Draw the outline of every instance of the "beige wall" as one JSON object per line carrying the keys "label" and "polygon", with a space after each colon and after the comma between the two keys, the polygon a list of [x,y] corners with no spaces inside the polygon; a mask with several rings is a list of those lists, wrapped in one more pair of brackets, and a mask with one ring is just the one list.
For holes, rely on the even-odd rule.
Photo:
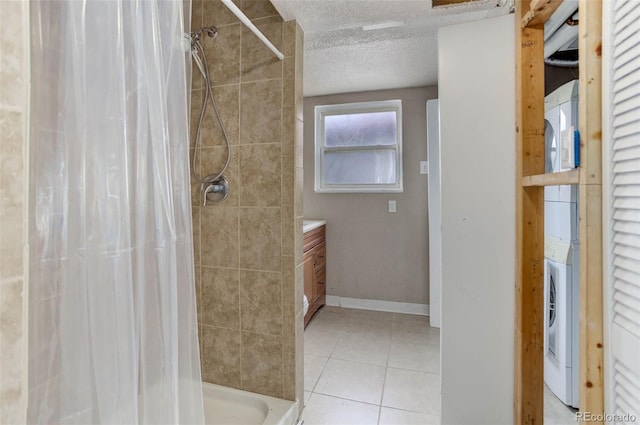
{"label": "beige wall", "polygon": [[[427,160],[426,139],[426,100],[437,97],[437,87],[416,88],[344,94],[304,98],[304,116],[306,124],[304,131],[304,217],[327,219],[327,294],[344,297],[428,304],[428,246],[427,175],[419,175],[419,160]],[[314,109],[316,105],[382,100],[402,99],[403,117],[403,158],[404,192],[397,194],[320,194],[314,192]],[[397,200],[397,213],[388,213],[388,200]]]}
{"label": "beige wall", "polygon": [[[281,62],[217,0],[205,0],[193,2],[192,30],[211,25],[217,26],[220,35],[215,39],[204,39],[213,83],[213,91],[232,145],[232,159],[226,175],[232,184],[229,199],[219,204],[202,207],[199,186],[194,180],[193,213],[196,272],[198,292],[201,353],[203,380],[219,384],[292,400],[302,397],[302,248],[301,241],[302,211],[302,165],[301,142],[296,146],[302,127],[301,69],[302,49],[302,32],[294,21],[285,23],[270,2],[240,0],[236,2],[258,27],[287,57]],[[224,138],[210,106],[202,132],[198,166],[202,176],[218,172],[226,157]],[[194,67],[191,112],[192,136],[200,113],[204,84],[198,70]]]}
{"label": "beige wall", "polygon": [[23,337],[23,307],[24,273],[23,256],[25,207],[24,202],[25,180],[23,153],[25,148],[25,122],[27,115],[27,84],[25,60],[26,30],[25,21],[27,1],[0,1],[0,151],[0,424],[15,424],[24,423],[22,376],[25,341]]}

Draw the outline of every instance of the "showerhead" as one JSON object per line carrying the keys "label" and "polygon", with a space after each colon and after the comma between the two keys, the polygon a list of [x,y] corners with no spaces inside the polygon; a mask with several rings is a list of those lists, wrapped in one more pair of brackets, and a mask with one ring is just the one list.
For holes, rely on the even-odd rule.
{"label": "showerhead", "polygon": [[212,26],[208,27],[202,27],[196,31],[191,33],[191,36],[194,42],[199,42],[201,38],[201,34],[203,34],[211,38],[215,38],[218,34],[218,30],[215,26]]}
{"label": "showerhead", "polygon": [[200,72],[205,80],[209,80],[206,58],[203,47],[201,43],[201,35],[203,34],[211,38],[215,38],[218,34],[218,29],[214,26],[207,27],[202,27],[196,31],[191,33],[190,39],[191,41],[191,54]]}
{"label": "showerhead", "polygon": [[218,31],[216,27],[212,26],[213,27],[203,28],[202,27],[202,31],[208,36],[212,38],[214,38],[218,35]]}

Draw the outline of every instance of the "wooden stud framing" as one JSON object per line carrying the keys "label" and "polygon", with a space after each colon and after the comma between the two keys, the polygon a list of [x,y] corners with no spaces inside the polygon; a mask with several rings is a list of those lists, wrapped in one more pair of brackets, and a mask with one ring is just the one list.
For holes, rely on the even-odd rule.
{"label": "wooden stud framing", "polygon": [[602,219],[602,74],[601,54],[602,46],[602,0],[579,0],[579,63],[580,69],[579,98],[579,126],[581,141],[581,157],[579,198],[580,276],[580,353],[579,360],[580,374],[579,396],[580,410],[600,414],[604,412],[603,347],[603,284]]}
{"label": "wooden stud framing", "polygon": [[[543,281],[544,259],[544,190],[540,186],[522,186],[522,177],[544,173],[544,63],[543,59],[544,33],[542,28],[524,28],[516,28],[516,182],[516,242],[516,293],[514,418],[516,424],[542,424],[543,412],[543,358],[544,316]],[[516,18],[520,20],[529,9],[529,0],[517,1]]]}
{"label": "wooden stud framing", "polygon": [[601,129],[602,122],[601,77],[602,0],[579,0],[579,46],[580,54],[579,114],[581,141],[581,166],[579,170],[552,175],[544,174],[544,92],[543,31],[544,23],[562,1],[556,0],[516,0],[516,18],[522,22],[522,27],[516,31],[516,177],[517,181],[516,206],[517,221],[516,238],[517,261],[516,268],[515,378],[514,387],[514,418],[516,424],[543,424],[543,406],[544,284],[543,275],[544,253],[544,185],[579,184],[580,243],[580,410],[596,414],[604,413],[603,350],[602,162]]}
{"label": "wooden stud framing", "polygon": [[522,27],[541,27],[551,16],[563,1],[564,0],[531,0],[529,8],[527,12],[522,17],[521,23]]}

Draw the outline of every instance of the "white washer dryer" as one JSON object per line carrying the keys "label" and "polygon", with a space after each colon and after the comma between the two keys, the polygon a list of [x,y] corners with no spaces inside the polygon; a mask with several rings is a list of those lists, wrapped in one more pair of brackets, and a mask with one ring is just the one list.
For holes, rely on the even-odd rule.
{"label": "white washer dryer", "polygon": [[[575,132],[578,128],[578,80],[574,80],[560,87],[545,97],[545,173],[566,171],[575,168],[576,159],[575,144]],[[545,186],[545,200],[551,201],[570,200],[575,203],[575,193],[572,193],[570,184],[560,186]]]}
{"label": "white washer dryer", "polygon": [[[545,290],[545,312],[544,380],[561,401],[570,406],[578,407],[578,371],[579,278],[578,221],[577,186],[573,185],[545,186],[545,263],[544,268]],[[578,125],[578,81],[576,80],[562,86],[545,98],[545,163],[546,172],[557,172],[566,171],[574,167],[574,132]]]}
{"label": "white washer dryer", "polygon": [[579,255],[577,243],[569,243],[547,236],[545,243],[545,261],[544,268],[546,313],[545,315],[544,378],[547,385],[562,402],[573,407],[578,407],[578,323],[578,299],[579,293],[577,260]]}

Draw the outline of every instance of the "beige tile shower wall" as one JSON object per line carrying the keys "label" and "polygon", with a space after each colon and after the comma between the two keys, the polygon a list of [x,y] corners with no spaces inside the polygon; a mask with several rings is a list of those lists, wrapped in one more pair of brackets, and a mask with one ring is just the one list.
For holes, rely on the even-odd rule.
{"label": "beige tile shower wall", "polygon": [[27,84],[25,60],[25,38],[26,28],[24,24],[27,11],[27,1],[0,1],[0,190],[0,424],[19,424],[25,422],[22,397],[24,393],[23,382],[23,359],[24,355],[23,318],[24,267],[23,260],[25,206],[24,201],[25,179],[23,153],[25,142],[26,97]]}
{"label": "beige tile shower wall", "polygon": [[[193,178],[193,218],[203,380],[223,385],[292,400],[302,399],[302,265],[302,32],[295,22],[284,22],[270,2],[241,0],[235,2],[273,44],[285,54],[285,61],[280,61],[218,0],[193,0],[192,30],[213,25],[219,29],[216,39],[205,38],[204,43],[215,99],[231,145],[231,161],[225,174],[230,181],[231,193],[223,203],[203,207],[198,181]],[[218,173],[227,157],[224,136],[210,105],[202,128],[196,170],[202,176]],[[194,66],[191,102],[192,149],[205,88],[204,81]]]}

